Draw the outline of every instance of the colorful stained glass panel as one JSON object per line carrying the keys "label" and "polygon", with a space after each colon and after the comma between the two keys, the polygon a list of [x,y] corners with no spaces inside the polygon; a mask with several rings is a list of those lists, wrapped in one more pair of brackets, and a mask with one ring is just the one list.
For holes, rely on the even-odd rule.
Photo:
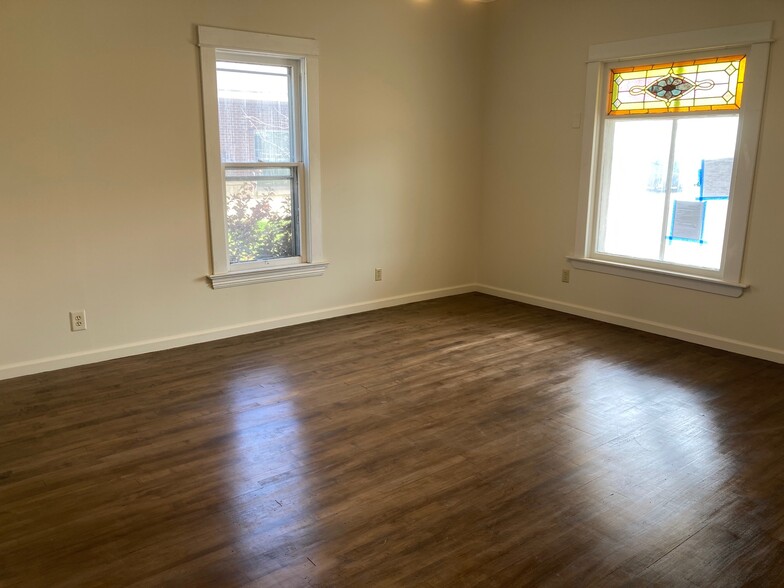
{"label": "colorful stained glass panel", "polygon": [[741,107],[746,60],[744,55],[723,57],[612,69],[610,73],[610,89],[608,99],[608,114],[614,115],[721,110],[737,110]]}

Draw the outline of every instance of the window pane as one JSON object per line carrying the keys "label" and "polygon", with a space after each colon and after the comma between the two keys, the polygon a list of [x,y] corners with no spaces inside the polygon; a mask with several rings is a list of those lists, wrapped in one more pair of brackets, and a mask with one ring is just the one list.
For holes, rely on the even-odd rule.
{"label": "window pane", "polygon": [[[226,218],[230,264],[298,256],[298,242],[293,214],[296,209],[296,177],[291,168],[233,169],[226,170]],[[270,176],[270,172],[282,172]]]}
{"label": "window pane", "polygon": [[[673,193],[671,206],[668,212],[668,232],[664,252],[664,261],[719,270],[721,262],[738,124],[738,116],[734,116],[689,118],[679,120],[675,145],[675,162],[680,172],[679,191]],[[690,234],[689,223],[703,223],[694,234]],[[704,215],[691,215],[689,210],[698,210],[698,206],[704,210]]]}
{"label": "window pane", "polygon": [[737,56],[692,60],[646,66],[626,67],[610,70],[610,88],[608,113],[612,115],[633,113],[672,112],[681,112],[693,110],[706,110],[739,109],[741,104],[746,62],[745,56]]}
{"label": "window pane", "polygon": [[610,120],[606,125],[605,154],[611,159],[602,176],[602,195],[597,252],[712,269],[720,269],[731,184],[738,123],[738,115],[670,118],[668,119]]}
{"label": "window pane", "polygon": [[[656,260],[660,255],[666,198],[666,186],[673,121],[669,119],[651,119],[647,120],[612,120],[607,122],[605,141],[605,155],[611,154],[611,161],[602,178],[603,200],[601,204],[599,237],[596,250],[604,253]],[[679,190],[679,175],[677,171],[673,175],[673,190]]]}
{"label": "window pane", "polygon": [[293,136],[290,124],[290,68],[281,66],[261,65],[220,61],[217,64],[217,75],[221,153],[221,160],[225,163],[248,162],[293,162]]}

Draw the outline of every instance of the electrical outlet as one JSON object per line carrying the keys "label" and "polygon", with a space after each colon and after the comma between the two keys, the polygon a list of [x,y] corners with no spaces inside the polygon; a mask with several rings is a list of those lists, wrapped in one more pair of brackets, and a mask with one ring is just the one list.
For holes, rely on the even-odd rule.
{"label": "electrical outlet", "polygon": [[85,310],[81,310],[77,311],[73,311],[69,313],[70,315],[71,331],[82,331],[87,329],[86,320],[86,314]]}
{"label": "electrical outlet", "polygon": [[375,281],[382,281],[382,268],[375,268],[375,272],[374,277],[375,277]]}
{"label": "electrical outlet", "polygon": [[562,269],[561,281],[564,283],[569,283],[570,281],[570,270],[568,269]]}

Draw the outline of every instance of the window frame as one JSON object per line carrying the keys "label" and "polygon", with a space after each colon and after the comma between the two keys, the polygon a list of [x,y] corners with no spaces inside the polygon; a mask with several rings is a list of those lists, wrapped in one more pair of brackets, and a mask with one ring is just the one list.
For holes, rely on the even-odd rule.
{"label": "window frame", "polygon": [[[739,297],[748,286],[741,282],[742,265],[760,131],[773,22],[760,23],[674,34],[590,46],[588,58],[585,109],[576,236],[574,254],[566,257],[575,268],[676,286],[735,297]],[[609,70],[621,63],[654,61],[650,63],[683,59],[685,55],[713,53],[717,51],[746,54],[747,60],[743,102],[740,111],[729,111],[740,115],[731,193],[725,230],[725,241],[720,268],[716,271],[676,264],[603,254],[597,251],[597,232],[601,221],[598,209],[601,198],[602,165],[608,165],[603,156],[606,98],[609,87]],[[684,116],[664,113],[649,115],[655,117]]]}
{"label": "window frame", "polygon": [[[327,267],[322,248],[318,90],[318,44],[316,40],[200,26],[198,32],[200,53],[206,163],[212,262],[212,273],[208,277],[214,289],[264,282],[323,275]],[[233,55],[246,57],[247,62],[273,65],[286,64],[294,65],[291,76],[298,76],[291,85],[292,104],[295,121],[295,156],[292,162],[259,163],[256,167],[291,168],[296,178],[297,210],[292,212],[300,225],[295,229],[299,237],[299,256],[233,264],[229,262],[226,219],[225,168],[221,158],[216,64]]]}

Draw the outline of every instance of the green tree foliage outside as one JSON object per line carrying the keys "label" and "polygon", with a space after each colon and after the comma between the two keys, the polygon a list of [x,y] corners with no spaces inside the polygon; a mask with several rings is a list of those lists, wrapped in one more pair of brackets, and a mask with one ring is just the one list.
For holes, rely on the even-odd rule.
{"label": "green tree foliage outside", "polygon": [[257,187],[257,182],[247,181],[227,187],[227,223],[229,256],[231,264],[266,259],[289,257],[295,256],[292,222],[291,199],[285,198],[282,203],[275,202],[280,199],[270,187]]}

